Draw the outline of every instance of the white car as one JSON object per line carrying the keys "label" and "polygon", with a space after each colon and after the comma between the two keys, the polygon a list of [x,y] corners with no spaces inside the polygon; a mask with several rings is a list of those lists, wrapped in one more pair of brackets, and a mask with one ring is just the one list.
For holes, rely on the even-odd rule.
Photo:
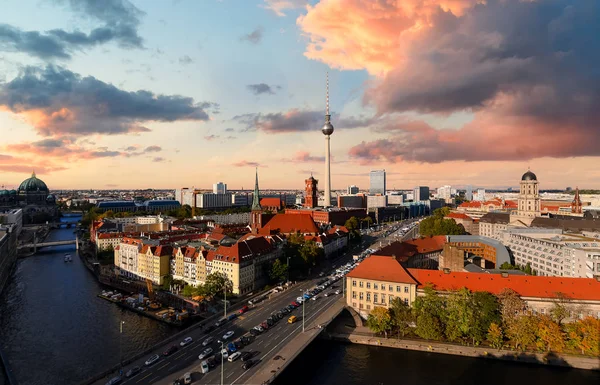
{"label": "white car", "polygon": [[180,341],[180,346],[183,347],[189,345],[193,341],[192,337],[186,337],[181,343]]}
{"label": "white car", "polygon": [[238,359],[241,355],[241,353],[239,352],[235,352],[229,356],[228,359],[229,362],[232,362]]}
{"label": "white car", "polygon": [[304,300],[304,298],[300,296],[301,297],[297,297],[296,300],[298,303],[302,303]]}
{"label": "white car", "polygon": [[316,295],[312,297],[311,300],[316,301],[318,297],[317,295]]}
{"label": "white car", "polygon": [[234,331],[229,331],[224,335],[223,335],[222,339],[225,340],[229,339],[230,338],[234,335]]}
{"label": "white car", "polygon": [[202,361],[201,364],[201,372],[204,374],[208,373],[210,369],[208,363],[206,361]]}
{"label": "white car", "polygon": [[146,366],[150,366],[157,362],[160,358],[160,356],[156,354],[146,360],[145,363]]}
{"label": "white car", "polygon": [[328,297],[329,295],[329,293],[325,293],[324,296],[324,297]]}
{"label": "white car", "polygon": [[199,359],[202,360],[203,360],[208,357],[213,353],[213,349],[211,348],[207,348],[199,355]]}
{"label": "white car", "polygon": [[336,290],[335,293],[336,294],[340,294],[340,290]]}
{"label": "white car", "polygon": [[214,338],[213,337],[209,337],[205,339],[202,343],[203,346],[206,346],[210,344],[214,341]]}
{"label": "white car", "polygon": [[228,351],[225,347],[223,350],[222,348],[221,354],[224,359],[227,359],[229,355]]}

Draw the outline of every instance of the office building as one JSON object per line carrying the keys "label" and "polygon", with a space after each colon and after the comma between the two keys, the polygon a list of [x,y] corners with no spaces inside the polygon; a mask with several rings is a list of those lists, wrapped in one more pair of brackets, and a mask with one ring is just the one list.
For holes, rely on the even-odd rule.
{"label": "office building", "polygon": [[227,184],[221,183],[223,182],[219,182],[215,184],[213,184],[213,193],[216,194],[225,194],[227,191]]}
{"label": "office building", "polygon": [[416,202],[426,201],[429,200],[429,194],[430,196],[429,187],[425,186],[418,186],[413,189],[413,201]]}
{"label": "office building", "polygon": [[467,185],[466,187],[465,198],[466,200],[471,201],[473,200],[473,188],[471,185]]}
{"label": "office building", "polygon": [[370,183],[369,194],[377,194],[386,195],[386,174],[385,170],[374,170],[370,172]]}
{"label": "office building", "polygon": [[437,191],[437,195],[438,199],[442,199],[447,202],[451,199],[452,195],[452,187],[448,185],[444,186],[438,187]]}
{"label": "office building", "polygon": [[353,185],[347,187],[347,194],[350,195],[358,194],[359,192],[359,188],[357,186]]}
{"label": "office building", "polygon": [[477,194],[476,199],[478,201],[484,202],[485,200],[485,196],[486,192],[484,188],[480,188],[477,190]]}
{"label": "office building", "polygon": [[387,200],[388,196],[386,195],[368,195],[367,198],[367,208],[387,207]]}

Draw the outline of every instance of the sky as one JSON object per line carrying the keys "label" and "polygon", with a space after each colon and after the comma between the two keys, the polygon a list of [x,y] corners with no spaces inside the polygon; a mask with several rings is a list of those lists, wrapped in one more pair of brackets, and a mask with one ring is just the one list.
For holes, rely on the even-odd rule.
{"label": "sky", "polygon": [[573,187],[600,188],[600,2],[594,0],[159,0],[4,0],[0,20],[0,186],[14,188],[33,171],[53,189],[173,188],[184,187],[208,188],[220,180],[233,189],[252,189],[257,167],[262,189],[302,189],[306,177],[324,178],[325,136],[319,131],[324,123],[327,73],[329,77],[330,110],[335,131],[331,138],[333,190],[355,185],[367,190],[370,170],[386,169],[388,188],[407,189],[420,185],[435,187],[446,185],[497,188],[516,186],[528,167],[537,174],[542,189]]}

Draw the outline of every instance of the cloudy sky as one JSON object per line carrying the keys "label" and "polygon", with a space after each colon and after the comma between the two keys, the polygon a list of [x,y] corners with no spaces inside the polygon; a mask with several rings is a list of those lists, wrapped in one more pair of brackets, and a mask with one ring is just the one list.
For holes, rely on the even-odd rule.
{"label": "cloudy sky", "polygon": [[234,189],[253,187],[254,168],[258,166],[262,188],[300,188],[312,171],[317,178],[323,177],[325,141],[320,131],[325,113],[325,76],[329,70],[332,120],[336,130],[332,137],[332,186],[338,190],[352,183],[367,189],[369,170],[386,168],[389,188],[470,184],[489,187],[515,186],[528,166],[537,174],[543,188],[600,187],[600,3],[596,0],[163,0],[3,0],[0,22],[0,185],[14,187],[33,170],[52,188],[143,188],[208,187],[221,180]]}

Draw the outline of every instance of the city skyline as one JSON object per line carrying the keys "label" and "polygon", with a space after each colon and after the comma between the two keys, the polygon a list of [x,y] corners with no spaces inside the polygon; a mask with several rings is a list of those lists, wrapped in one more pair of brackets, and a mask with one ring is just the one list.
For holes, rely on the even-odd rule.
{"label": "city skyline", "polygon": [[[388,189],[409,189],[415,186],[471,185],[489,188],[518,186],[518,177],[530,167],[540,178],[540,189],[600,188],[596,134],[599,77],[592,66],[600,38],[599,23],[588,22],[600,18],[600,6],[592,0],[520,1],[473,5],[472,1],[403,2],[402,8],[391,3],[372,8],[369,1],[248,1],[170,1],[151,3],[139,1],[113,0],[98,8],[93,0],[49,1],[10,1],[4,6],[0,35],[0,133],[0,186],[15,187],[33,171],[53,189],[118,189],[195,187],[208,189],[220,180],[233,190],[252,188],[255,166],[261,170],[261,189],[303,189],[303,181],[311,174],[324,181],[323,117],[325,113],[324,78],[329,71],[332,119],[337,131],[331,147],[331,190],[343,190],[349,185],[368,186],[370,170],[386,169]],[[528,25],[539,26],[526,42],[520,39]]]}

